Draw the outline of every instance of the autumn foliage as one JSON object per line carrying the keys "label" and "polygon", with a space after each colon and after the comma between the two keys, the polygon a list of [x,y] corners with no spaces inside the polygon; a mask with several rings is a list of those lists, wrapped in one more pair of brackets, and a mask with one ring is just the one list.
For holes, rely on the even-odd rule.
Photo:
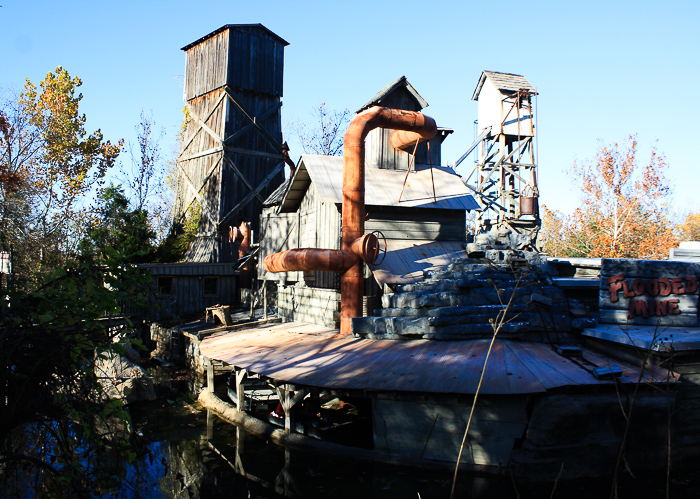
{"label": "autumn foliage", "polygon": [[670,218],[671,214],[667,204],[671,190],[665,175],[667,167],[665,157],[653,149],[648,161],[642,164],[637,159],[637,140],[631,135],[626,143],[601,146],[593,162],[575,162],[570,172],[573,182],[581,190],[581,206],[568,216],[543,206],[543,227],[540,238],[543,251],[553,256],[663,259],[668,257],[669,249],[678,245]]}
{"label": "autumn foliage", "polygon": [[80,113],[79,105],[83,96],[77,91],[83,82],[70,74],[60,66],[53,72],[49,72],[38,87],[28,80],[20,96],[3,97],[0,101],[0,247],[15,247],[15,272],[28,274],[40,267],[50,270],[52,266],[60,264],[73,251],[84,229],[91,209],[90,200],[96,189],[100,189],[106,172],[114,165],[123,145],[121,140],[114,144],[104,138],[100,130],[90,133],[85,129],[86,117]]}

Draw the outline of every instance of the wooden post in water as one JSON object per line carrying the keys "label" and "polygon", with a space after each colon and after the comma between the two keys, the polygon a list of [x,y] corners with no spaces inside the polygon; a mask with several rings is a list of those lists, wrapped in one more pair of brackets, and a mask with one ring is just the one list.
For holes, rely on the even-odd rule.
{"label": "wooden post in water", "polygon": [[214,393],[214,369],[213,364],[211,360],[207,358],[206,362],[207,380],[206,391]]}

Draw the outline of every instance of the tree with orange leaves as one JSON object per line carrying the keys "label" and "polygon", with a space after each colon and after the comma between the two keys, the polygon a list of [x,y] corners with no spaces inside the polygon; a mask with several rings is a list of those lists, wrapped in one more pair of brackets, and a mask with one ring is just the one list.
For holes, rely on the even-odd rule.
{"label": "tree with orange leaves", "polygon": [[679,236],[682,241],[700,241],[700,211],[688,213],[678,227],[679,231]]}
{"label": "tree with orange leaves", "polygon": [[637,138],[631,135],[626,144],[621,146],[616,143],[599,148],[594,162],[575,162],[571,170],[572,180],[580,190],[582,205],[569,216],[543,207],[543,228],[541,234],[542,247],[545,252],[556,256],[658,259],[667,258],[671,247],[677,246],[678,242],[669,219],[671,214],[667,202],[670,195],[670,188],[665,175],[667,164],[664,156],[652,148],[649,161],[641,165],[637,158]]}

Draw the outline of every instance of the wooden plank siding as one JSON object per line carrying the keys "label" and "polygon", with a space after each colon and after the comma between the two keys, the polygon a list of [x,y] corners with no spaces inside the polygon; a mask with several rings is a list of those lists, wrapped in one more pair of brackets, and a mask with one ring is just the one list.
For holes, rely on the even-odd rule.
{"label": "wooden plank siding", "polygon": [[251,222],[254,234],[260,233],[259,217],[264,199],[284,182],[284,165],[279,147],[282,142],[280,98],[282,94],[284,47],[288,44],[261,25],[227,25],[213,33],[184,48],[187,58],[184,92],[190,117],[184,136],[179,159],[179,182],[176,190],[175,217],[177,222],[195,197],[202,206],[202,216],[198,229],[199,236],[194,240],[186,256],[187,261],[233,262],[237,260],[238,243],[228,241],[228,227],[238,227],[242,221]]}
{"label": "wooden plank siding", "polygon": [[185,87],[184,94],[186,101],[221,87],[227,84],[250,90],[254,90],[281,97],[283,93],[283,69],[284,47],[289,44],[259,25],[235,25],[230,27],[226,26],[211,35],[183,48],[186,53]]}
{"label": "wooden plank siding", "polygon": [[[456,462],[472,404],[468,401],[456,402],[431,403],[414,400],[401,400],[379,393],[373,400],[373,412],[375,420],[375,446],[377,450],[391,456],[451,462]],[[524,436],[527,421],[526,396],[507,397],[485,396],[479,399],[470,428],[468,445],[460,462],[481,465],[506,466],[516,441]]]}
{"label": "wooden plank siding", "polygon": [[[173,264],[153,265],[139,265],[139,268],[152,276],[152,301],[157,305],[148,312],[148,319],[154,321],[170,319],[176,317],[184,317],[194,314],[204,314],[206,308],[217,304],[234,305],[238,302],[238,271],[230,264]],[[163,294],[159,291],[158,278],[171,279],[171,289],[169,294]],[[205,282],[207,278],[217,278],[215,293],[205,295]]]}
{"label": "wooden plank siding", "polygon": [[333,289],[325,289],[312,287],[278,284],[277,299],[278,314],[285,319],[291,321],[312,323],[334,328],[339,326],[340,314],[340,292]]}
{"label": "wooden plank siding", "polygon": [[365,222],[365,231],[370,232],[377,230],[382,232],[387,239],[415,239],[437,241],[464,241],[466,236],[466,212],[462,210],[446,210],[411,208],[406,209],[382,206],[367,206],[369,217]]}

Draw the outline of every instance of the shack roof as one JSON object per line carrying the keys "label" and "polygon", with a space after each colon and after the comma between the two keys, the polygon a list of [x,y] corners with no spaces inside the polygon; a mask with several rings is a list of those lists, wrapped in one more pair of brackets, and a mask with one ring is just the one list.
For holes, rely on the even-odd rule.
{"label": "shack roof", "polygon": [[[510,395],[542,392],[565,386],[614,386],[619,383],[633,385],[639,382],[639,368],[612,360],[592,350],[582,348],[583,363],[557,354],[549,344],[496,339],[490,351],[488,339],[461,341],[440,341],[422,340],[402,341],[358,339],[352,336],[339,336],[335,330],[315,325],[291,322],[277,325],[265,325],[250,329],[205,338],[200,345],[202,355],[276,379],[309,386],[344,389],[429,393],[474,394],[478,389],[485,356],[489,354],[490,362],[478,393]],[[652,365],[641,383],[675,383],[679,375]],[[621,368],[621,376],[614,380],[596,379],[588,365],[606,366],[613,363]]]}
{"label": "shack roof", "polygon": [[521,75],[491,71],[483,71],[473,95],[472,100],[478,101],[479,95],[487,78],[489,78],[496,88],[500,90],[511,91],[517,91],[521,89],[525,89],[530,91],[536,93],[536,89]]}
{"label": "shack roof", "polygon": [[360,108],[357,112],[357,114],[373,106],[381,105],[384,99],[398,88],[403,86],[415,99],[421,109],[427,108],[428,104],[418,93],[412,85],[408,81],[405,76],[401,76],[378,92],[374,97]]}
{"label": "shack roof", "polygon": [[[430,208],[460,210],[476,210],[481,209],[459,176],[449,167],[435,166],[431,168],[427,165],[417,165],[410,173],[403,188],[406,170],[394,170],[384,169],[371,165],[365,165],[365,201],[367,205],[409,208]],[[342,200],[343,158],[331,156],[303,155],[282,203],[281,212],[294,212],[299,206],[309,186],[313,182],[322,201],[340,204]],[[433,196],[433,185],[435,193],[435,200]]]}
{"label": "shack roof", "polygon": [[186,51],[209,38],[225,30],[229,29],[252,30],[250,31],[259,30],[265,33],[285,46],[290,44],[260,23],[255,24],[227,24],[218,29],[217,29],[193,42],[181,48],[181,50]]}

